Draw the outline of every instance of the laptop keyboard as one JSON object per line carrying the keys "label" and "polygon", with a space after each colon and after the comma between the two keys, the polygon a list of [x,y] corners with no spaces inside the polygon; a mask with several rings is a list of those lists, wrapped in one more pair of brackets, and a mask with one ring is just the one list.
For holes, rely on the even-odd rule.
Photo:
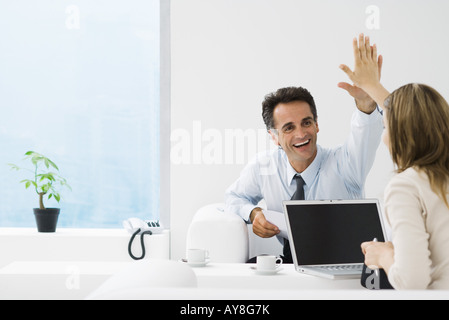
{"label": "laptop keyboard", "polygon": [[341,266],[323,266],[315,267],[316,269],[320,269],[324,271],[329,271],[335,273],[335,272],[338,273],[343,272],[341,273],[348,272],[358,272],[358,271],[362,272],[363,268],[363,265],[345,265]]}

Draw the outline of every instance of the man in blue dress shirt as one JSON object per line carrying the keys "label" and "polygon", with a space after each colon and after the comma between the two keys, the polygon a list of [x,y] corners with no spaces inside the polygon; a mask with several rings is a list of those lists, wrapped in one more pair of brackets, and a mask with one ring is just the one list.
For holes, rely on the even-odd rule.
{"label": "man in blue dress shirt", "polygon": [[[382,114],[375,103],[363,90],[346,83],[339,83],[340,87],[348,91],[355,99],[357,108],[352,117],[350,136],[343,145],[333,148],[323,148],[317,144],[317,135],[319,131],[317,112],[314,100],[310,93],[302,87],[283,88],[274,93],[267,95],[263,103],[263,116],[267,129],[278,149],[260,154],[244,168],[240,176],[227,190],[225,196],[226,210],[238,214],[248,223],[252,223],[254,234],[264,238],[269,238],[280,234],[278,227],[268,222],[259,206],[259,201],[264,200],[267,210],[283,212],[283,201],[291,199],[297,188],[295,176],[299,174],[304,181],[304,200],[339,199],[358,199],[364,197],[364,186],[366,178],[373,164],[383,130]],[[292,262],[289,256],[286,262]],[[382,56],[378,65],[382,64]]]}

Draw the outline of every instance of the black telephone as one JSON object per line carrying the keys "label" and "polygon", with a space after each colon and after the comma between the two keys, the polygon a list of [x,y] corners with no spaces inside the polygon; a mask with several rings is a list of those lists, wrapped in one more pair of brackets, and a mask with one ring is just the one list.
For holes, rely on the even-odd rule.
{"label": "black telephone", "polygon": [[[158,221],[144,221],[138,218],[130,218],[130,219],[123,221],[123,226],[128,232],[132,234],[128,247],[128,252],[132,259],[136,260],[140,260],[144,258],[146,253],[145,250],[144,239],[144,235],[150,235],[163,232],[162,224]],[[139,257],[134,256],[131,249],[134,238],[138,235],[140,235],[140,239],[142,251],[142,255]]]}

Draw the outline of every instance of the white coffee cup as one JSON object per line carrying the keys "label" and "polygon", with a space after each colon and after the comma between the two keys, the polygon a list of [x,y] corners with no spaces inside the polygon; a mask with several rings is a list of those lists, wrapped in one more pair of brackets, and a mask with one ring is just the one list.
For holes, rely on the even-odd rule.
{"label": "white coffee cup", "polygon": [[281,266],[283,262],[282,258],[272,255],[266,255],[264,256],[258,256],[257,259],[257,270],[264,271],[273,271],[280,267]]}
{"label": "white coffee cup", "polygon": [[207,259],[209,259],[209,253],[207,250],[201,249],[188,249],[187,252],[187,262],[190,263],[202,263],[206,262]]}

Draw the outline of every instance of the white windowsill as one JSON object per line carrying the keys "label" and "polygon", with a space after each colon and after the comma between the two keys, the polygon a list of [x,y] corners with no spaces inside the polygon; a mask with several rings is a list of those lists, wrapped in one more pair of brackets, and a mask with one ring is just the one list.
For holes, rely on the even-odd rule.
{"label": "white windowsill", "polygon": [[52,233],[39,233],[36,228],[0,228],[0,236],[23,236],[44,237],[46,236],[54,238],[55,237],[64,237],[68,236],[72,237],[87,236],[99,237],[110,236],[119,237],[128,235],[127,231],[123,229],[105,229],[75,228],[57,228],[56,232]]}
{"label": "white windowsill", "polygon": [[[55,233],[41,233],[37,232],[36,228],[0,228],[0,268],[15,261],[128,261],[132,261],[128,253],[128,246],[131,235],[123,229],[84,229],[58,228]],[[164,230],[163,233],[144,237],[145,242],[146,254],[145,258],[169,259],[170,255],[170,235],[169,230]],[[141,255],[140,240],[140,235],[134,239],[132,250],[135,256]]]}

